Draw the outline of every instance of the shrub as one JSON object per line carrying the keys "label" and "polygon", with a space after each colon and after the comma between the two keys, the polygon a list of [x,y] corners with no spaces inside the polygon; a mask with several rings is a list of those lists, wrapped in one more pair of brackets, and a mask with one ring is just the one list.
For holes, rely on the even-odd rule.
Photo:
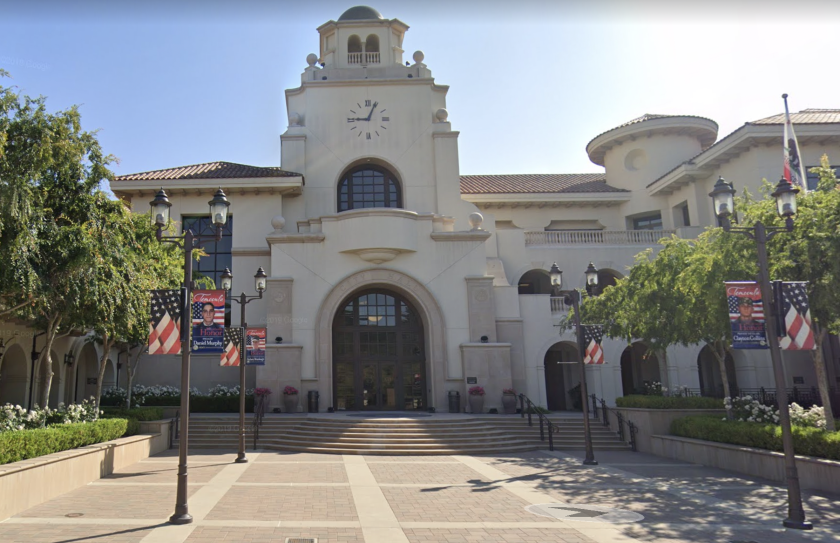
{"label": "shrub", "polygon": [[694,397],[670,396],[640,395],[630,395],[616,398],[616,406],[622,408],[666,409],[723,409],[723,402],[719,399],[715,398],[692,396]]}
{"label": "shrub", "polygon": [[78,423],[27,430],[12,431],[0,433],[0,464],[4,464],[17,461],[116,439],[126,433],[128,423],[127,419],[109,419],[86,423]]}
{"label": "shrub", "polygon": [[129,410],[122,408],[107,408],[103,409],[102,419],[125,419],[128,421],[127,430],[123,437],[135,435],[140,432],[140,421],[144,421],[159,420],[163,419],[163,409],[156,407],[143,407],[141,408],[133,408]]}
{"label": "shrub", "polygon": [[[750,447],[782,452],[783,449],[781,427],[773,424],[722,420],[716,416],[688,416],[675,420],[671,426],[671,435]],[[794,449],[797,454],[835,460],[840,460],[840,432],[828,432],[812,427],[792,426]]]}
{"label": "shrub", "polygon": [[48,408],[41,409],[36,403],[33,409],[28,411],[19,405],[6,404],[0,408],[0,432],[40,428],[53,425],[95,421],[98,417],[96,408],[93,402],[85,400],[80,404],[72,404],[66,407],[62,402],[55,410]]}
{"label": "shrub", "polygon": [[[234,396],[220,396],[216,397],[200,396],[190,396],[190,413],[234,413],[239,412],[240,399],[238,395]],[[246,396],[246,412],[253,412],[254,406],[254,396]]]}

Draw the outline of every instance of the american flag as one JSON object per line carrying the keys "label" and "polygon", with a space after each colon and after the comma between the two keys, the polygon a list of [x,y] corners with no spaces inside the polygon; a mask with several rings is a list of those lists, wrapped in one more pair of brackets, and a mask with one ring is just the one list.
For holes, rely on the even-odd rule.
{"label": "american flag", "polygon": [[816,348],[815,340],[811,323],[810,309],[807,294],[805,288],[808,282],[781,282],[781,302],[782,314],[784,318],[783,327],[779,330],[780,336],[780,347],[785,350],[811,350]]}
{"label": "american flag", "polygon": [[241,328],[228,327],[224,329],[224,350],[221,355],[221,366],[240,366],[240,353],[242,342],[241,336],[242,332]]}
{"label": "american flag", "polygon": [[583,333],[585,348],[584,364],[605,364],[604,356],[601,344],[603,336],[603,329],[602,325],[583,325]]}
{"label": "american flag", "polygon": [[[737,296],[728,296],[728,308],[730,319],[734,321],[740,317],[739,302],[741,297]],[[763,303],[762,299],[753,299],[753,308],[752,319],[764,320]]]}
{"label": "american flag", "polygon": [[179,290],[152,290],[151,295],[151,301],[149,331],[149,354],[179,354],[181,350],[180,324],[181,318],[181,294]]}
{"label": "american flag", "polygon": [[[202,306],[208,302],[193,302],[192,307],[192,325],[195,326],[199,325],[203,322],[202,313]],[[214,305],[215,314],[214,317],[214,323],[219,325],[224,326],[225,322],[225,308],[224,304],[220,306]]]}

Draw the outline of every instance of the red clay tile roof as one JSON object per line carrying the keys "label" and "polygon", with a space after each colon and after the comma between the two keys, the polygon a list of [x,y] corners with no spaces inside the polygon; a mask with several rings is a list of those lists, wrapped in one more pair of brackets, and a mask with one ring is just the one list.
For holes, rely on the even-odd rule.
{"label": "red clay tile roof", "polygon": [[[791,114],[791,120],[794,125],[799,124],[811,124],[840,123],[840,109],[807,109]],[[775,115],[754,121],[747,124],[755,124],[759,125],[770,124],[784,124],[785,120],[784,113]]]}
{"label": "red clay tile roof", "polygon": [[525,174],[503,175],[466,175],[460,177],[461,194],[535,193],[545,193],[628,192],[628,191],[610,186],[606,182],[603,173],[590,173],[588,174]]}
{"label": "red clay tile roof", "polygon": [[300,174],[286,171],[278,167],[260,167],[220,161],[214,162],[124,175],[115,177],[115,181],[147,181],[170,180],[201,179],[242,178],[291,177],[301,176]]}

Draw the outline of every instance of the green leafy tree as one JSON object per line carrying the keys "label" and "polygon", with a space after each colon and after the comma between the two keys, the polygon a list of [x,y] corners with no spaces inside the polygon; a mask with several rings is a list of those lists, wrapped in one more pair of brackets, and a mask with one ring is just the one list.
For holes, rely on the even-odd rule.
{"label": "green leafy tree", "polygon": [[[819,167],[810,170],[820,176],[817,190],[797,195],[798,210],[793,231],[776,236],[768,245],[768,255],[772,279],[791,281],[808,281],[807,289],[817,348],[810,352],[815,369],[820,394],[826,411],[827,429],[834,432],[836,425],[830,406],[830,386],[822,348],[828,334],[840,334],[840,290],[837,286],[840,281],[840,186],[827,156],[823,156]],[[744,207],[745,224],[752,224],[758,220],[777,226],[783,226],[772,199],[767,198],[757,201],[748,201]],[[772,186],[768,184],[763,188],[765,192],[771,191]]]}

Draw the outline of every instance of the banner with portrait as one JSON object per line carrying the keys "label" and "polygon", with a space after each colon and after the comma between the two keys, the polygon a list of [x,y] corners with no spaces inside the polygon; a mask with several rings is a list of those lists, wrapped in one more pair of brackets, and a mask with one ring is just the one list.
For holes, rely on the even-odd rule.
{"label": "banner with portrait", "polygon": [[736,349],[769,349],[766,333],[764,307],[759,284],[755,282],[725,282],[730,324],[733,338],[732,347]]}
{"label": "banner with portrait", "polygon": [[246,354],[246,365],[265,365],[266,328],[246,328],[246,340],[245,344]]}
{"label": "banner with portrait", "polygon": [[192,352],[200,354],[207,353],[222,353],[224,350],[225,290],[197,290],[193,292],[192,305]]}

